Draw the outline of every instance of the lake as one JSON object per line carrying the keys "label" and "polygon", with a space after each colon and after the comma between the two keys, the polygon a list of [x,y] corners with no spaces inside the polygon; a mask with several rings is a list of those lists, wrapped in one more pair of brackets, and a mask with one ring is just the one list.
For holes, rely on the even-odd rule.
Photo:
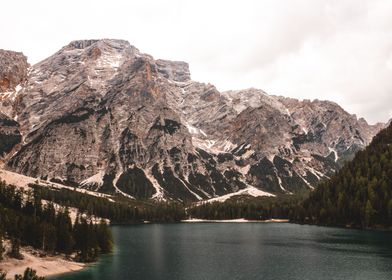
{"label": "lake", "polygon": [[366,280],[392,279],[392,233],[388,232],[365,231],[300,225],[285,223],[196,223],[190,224],[183,223],[179,224],[151,224],[132,226],[112,226],[116,247],[113,254],[102,256],[98,263],[81,271],[52,278],[58,280],[122,280],[141,279],[145,280],[206,279],[219,280],[244,279],[295,279],[325,279]]}

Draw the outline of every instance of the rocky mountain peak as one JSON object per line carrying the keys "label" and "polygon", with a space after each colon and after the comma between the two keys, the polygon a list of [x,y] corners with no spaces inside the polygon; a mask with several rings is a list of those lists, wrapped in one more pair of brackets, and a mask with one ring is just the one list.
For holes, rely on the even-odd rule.
{"label": "rocky mountain peak", "polygon": [[282,113],[287,113],[285,108],[278,99],[273,96],[268,95],[267,93],[262,90],[254,88],[250,88],[248,89],[222,92],[222,95],[226,97],[232,105],[235,110],[239,113],[249,107],[256,108],[261,106],[264,104],[272,107],[278,110]]}
{"label": "rocky mountain peak", "polygon": [[16,86],[26,81],[27,77],[27,73],[29,65],[27,62],[27,57],[23,55],[23,53],[4,50],[0,49],[0,92],[14,91]]}
{"label": "rocky mountain peak", "polygon": [[65,47],[63,48],[67,49],[85,49],[85,48],[90,46],[100,41],[101,40],[76,40],[71,42]]}
{"label": "rocky mountain peak", "polygon": [[[372,126],[348,113],[335,103],[324,101],[305,101],[269,95],[262,90],[251,88],[243,90],[220,92],[214,85],[191,81],[189,66],[186,62],[162,60],[143,53],[126,41],[105,39],[73,41],[53,55],[31,67],[28,76],[21,75],[22,87],[2,99],[0,105],[0,152],[8,168],[19,173],[61,182],[105,193],[115,193],[136,198],[171,199],[190,201],[209,199],[231,193],[252,193],[256,189],[271,193],[292,193],[314,187],[317,182],[335,172],[343,162],[365,146],[383,125]],[[6,56],[0,62],[0,69],[8,69],[13,60]]]}
{"label": "rocky mountain peak", "polygon": [[80,49],[80,50],[88,48],[93,46],[96,47],[101,47],[105,45],[106,45],[113,48],[122,49],[134,48],[135,47],[131,46],[129,42],[125,40],[115,39],[90,39],[88,40],[76,40],[71,42],[66,46],[62,49],[70,50],[74,49]]}
{"label": "rocky mountain peak", "polygon": [[172,61],[159,59],[155,61],[158,67],[158,71],[166,78],[173,81],[178,82],[185,82],[190,81],[191,77],[190,76],[189,64],[185,62],[181,61]]}

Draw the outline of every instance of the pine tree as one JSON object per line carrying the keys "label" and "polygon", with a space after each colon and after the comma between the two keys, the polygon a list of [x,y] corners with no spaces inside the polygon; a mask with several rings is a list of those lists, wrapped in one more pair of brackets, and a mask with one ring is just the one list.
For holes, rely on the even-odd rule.
{"label": "pine tree", "polygon": [[15,186],[14,188],[14,196],[12,202],[13,200],[13,205],[12,205],[15,210],[19,210],[22,208],[23,202],[22,204],[23,199],[23,195],[21,191],[22,190],[19,190],[15,191]]}
{"label": "pine tree", "polygon": [[7,278],[7,273],[2,271],[1,269],[0,272],[0,280],[6,280]]}
{"label": "pine tree", "polygon": [[390,221],[392,221],[392,198],[391,198],[388,203],[388,216]]}
{"label": "pine tree", "polygon": [[74,239],[72,235],[72,224],[71,220],[69,216],[69,212],[67,208],[65,208],[58,213],[56,219],[57,241],[56,250],[60,252],[65,252],[63,253],[69,254],[71,253],[74,245]]}
{"label": "pine tree", "polygon": [[374,210],[370,201],[371,200],[368,200],[365,207],[365,227],[369,227],[370,226],[372,221],[372,217],[374,213]]}
{"label": "pine tree", "polygon": [[10,257],[17,259],[23,259],[23,255],[20,252],[20,240],[17,238],[12,238],[11,241],[11,252],[9,253]]}
{"label": "pine tree", "polygon": [[113,239],[112,234],[109,228],[104,220],[101,220],[101,222],[98,227],[97,231],[98,237],[98,241],[100,249],[102,253],[110,253],[113,247]]}
{"label": "pine tree", "polygon": [[41,216],[43,210],[42,208],[42,204],[41,193],[37,190],[34,189],[34,215],[37,216]]}
{"label": "pine tree", "polygon": [[40,224],[39,229],[41,238],[41,242],[42,250],[50,252],[54,252],[54,251],[56,247],[57,238],[56,234],[57,232],[55,226],[49,223],[45,222],[44,222]]}
{"label": "pine tree", "polygon": [[[0,261],[3,260],[3,254],[5,253],[5,249],[3,243],[3,238],[0,232]],[[0,279],[1,280],[1,277]]]}
{"label": "pine tree", "polygon": [[21,275],[15,275],[15,280],[45,280],[45,278],[44,277],[40,277],[36,275],[36,271],[30,268],[26,268],[26,269],[23,276]]}

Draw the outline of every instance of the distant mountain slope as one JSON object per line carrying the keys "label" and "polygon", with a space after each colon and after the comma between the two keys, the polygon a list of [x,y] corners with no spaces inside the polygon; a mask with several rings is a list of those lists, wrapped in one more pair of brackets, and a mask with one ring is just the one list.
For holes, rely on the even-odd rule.
{"label": "distant mountain slope", "polygon": [[[384,124],[371,125],[346,112],[336,104],[328,101],[302,101],[269,95],[258,89],[220,92],[212,85],[192,81],[187,63],[162,60],[143,53],[124,40],[75,40],[43,61],[30,67],[23,58],[4,61],[0,69],[10,69],[9,65],[14,63],[14,69],[22,69],[0,94],[2,118],[8,122],[0,122],[0,141],[5,136],[2,159],[7,169],[33,177],[38,177],[105,193],[116,193],[139,199],[172,199],[188,202],[211,199],[232,193],[248,193],[256,188],[259,194],[289,194],[313,188],[320,179],[327,178],[341,167],[342,163],[367,145]],[[0,77],[9,77],[9,72],[1,70]],[[0,57],[10,57],[7,52]]]}
{"label": "distant mountain slope", "polygon": [[358,152],[353,161],[348,163],[334,176],[330,179],[320,184],[316,190],[310,194],[310,196],[297,211],[295,219],[298,221],[319,224],[323,224],[349,226],[366,228],[367,227],[392,227],[392,124],[389,127],[383,130],[375,136],[370,145],[363,151]]}

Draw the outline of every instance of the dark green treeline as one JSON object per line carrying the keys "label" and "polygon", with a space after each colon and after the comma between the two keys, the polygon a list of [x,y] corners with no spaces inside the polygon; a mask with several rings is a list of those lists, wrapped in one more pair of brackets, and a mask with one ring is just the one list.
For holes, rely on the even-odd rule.
{"label": "dark green treeline", "polygon": [[330,180],[322,182],[310,195],[304,202],[296,207],[292,219],[294,222],[328,225],[346,226],[360,228],[388,228],[392,227],[392,125],[378,133],[369,146],[363,151],[358,152],[353,161],[346,163],[344,167],[334,176]]}
{"label": "dark green treeline", "polygon": [[178,222],[186,218],[185,209],[182,204],[175,202],[168,201],[166,202],[140,201],[118,197],[113,197],[116,201],[114,202],[102,197],[98,197],[67,189],[54,190],[37,185],[29,185],[39,192],[42,198],[69,207],[74,207],[87,214],[109,219],[111,220],[111,224],[125,224],[142,223],[143,221],[158,222]]}
{"label": "dark green treeline", "polygon": [[111,251],[112,245],[112,238],[110,230],[104,221],[98,224],[94,224],[79,214],[74,225],[72,223],[70,218],[68,209],[64,206],[56,210],[53,203],[46,203],[44,206],[40,193],[36,191],[25,193],[15,187],[7,186],[4,182],[0,182],[0,233],[12,240],[12,249],[10,255],[16,258],[20,257],[19,248],[20,245],[29,245],[50,253],[63,253],[69,255],[76,252],[76,258],[80,261],[87,262],[96,260],[99,253],[107,253]]}

